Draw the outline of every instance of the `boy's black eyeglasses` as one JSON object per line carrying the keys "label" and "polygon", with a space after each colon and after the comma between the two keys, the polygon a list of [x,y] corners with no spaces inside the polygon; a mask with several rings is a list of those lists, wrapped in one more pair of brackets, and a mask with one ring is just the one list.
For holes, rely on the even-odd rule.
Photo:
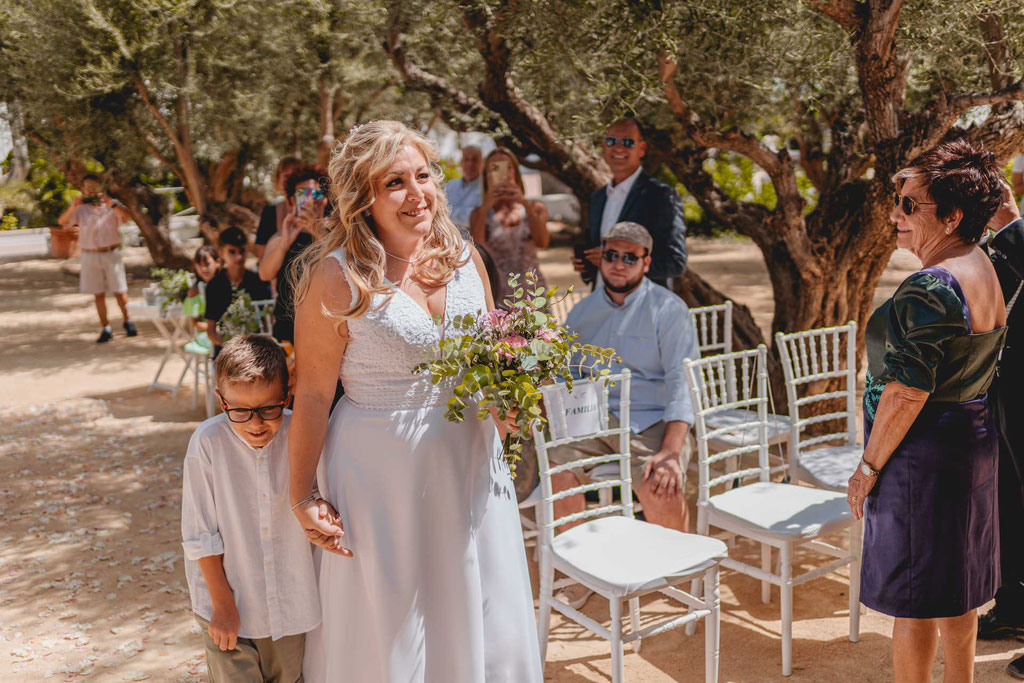
{"label": "boy's black eyeglasses", "polygon": [[919,202],[908,196],[901,196],[898,192],[894,192],[893,197],[894,205],[899,206],[905,215],[909,216],[913,214],[918,206],[927,205],[936,205],[936,202]]}
{"label": "boy's black eyeglasses", "polygon": [[283,415],[283,411],[286,406],[284,403],[264,406],[260,406],[255,408],[228,408],[226,402],[222,400],[224,411],[230,421],[234,423],[245,423],[250,422],[254,414],[259,414],[260,418],[265,421],[271,421],[279,419]]}
{"label": "boy's black eyeglasses", "polygon": [[611,136],[606,136],[604,139],[604,144],[609,147],[613,147],[618,144],[619,144],[628,149],[632,149],[636,144],[636,140],[629,138],[618,138]]}
{"label": "boy's black eyeglasses", "polygon": [[617,250],[611,249],[605,249],[602,253],[602,259],[606,262],[613,263],[621,259],[624,265],[630,266],[635,265],[648,255],[646,249],[643,255],[637,255],[633,253],[627,252],[620,254]]}

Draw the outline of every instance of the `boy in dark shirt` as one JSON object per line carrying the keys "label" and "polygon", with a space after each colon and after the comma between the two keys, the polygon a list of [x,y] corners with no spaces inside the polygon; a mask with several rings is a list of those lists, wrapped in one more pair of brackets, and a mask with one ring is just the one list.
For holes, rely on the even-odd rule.
{"label": "boy in dark shirt", "polygon": [[208,334],[214,346],[216,356],[223,342],[216,324],[224,314],[230,305],[236,291],[240,289],[245,290],[254,302],[272,298],[269,284],[261,280],[256,272],[246,269],[245,264],[248,240],[244,232],[236,227],[228,227],[218,235],[219,253],[223,267],[207,285],[206,292],[206,319],[214,324],[209,326]]}

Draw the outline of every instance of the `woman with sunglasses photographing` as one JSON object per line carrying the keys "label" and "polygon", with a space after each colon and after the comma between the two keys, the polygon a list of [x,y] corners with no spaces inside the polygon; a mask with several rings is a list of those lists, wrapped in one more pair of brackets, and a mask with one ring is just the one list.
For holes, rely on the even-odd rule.
{"label": "woman with sunglasses photographing", "polygon": [[909,276],[869,320],[865,331],[869,371],[864,401],[866,446],[862,462],[849,480],[848,501],[853,515],[865,519],[861,599],[866,606],[895,618],[892,639],[896,682],[928,682],[940,636],[943,645],[946,681],[971,682],[977,630],[977,608],[991,600],[999,584],[996,425],[988,394],[1006,333],[1006,313],[1002,291],[993,265],[978,243],[1003,200],[1003,182],[993,154],[960,140],[941,144],[917,157],[895,175],[892,216],[898,245],[921,259],[923,269]]}
{"label": "woman with sunglasses photographing", "polygon": [[291,265],[303,250],[314,242],[320,223],[324,217],[327,204],[326,190],[329,182],[325,170],[315,165],[299,164],[286,177],[284,183],[287,211],[280,230],[270,239],[259,265],[259,275],[265,282],[275,280],[277,295],[274,310],[273,336],[280,342],[288,341],[294,343],[294,321],[293,288]]}

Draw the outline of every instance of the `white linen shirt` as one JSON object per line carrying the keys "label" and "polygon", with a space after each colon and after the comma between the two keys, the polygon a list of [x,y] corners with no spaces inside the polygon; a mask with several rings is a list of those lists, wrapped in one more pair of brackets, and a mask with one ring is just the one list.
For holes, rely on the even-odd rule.
{"label": "white linen shirt", "polygon": [[627,197],[636,181],[642,171],[642,167],[638,167],[636,171],[616,186],[610,183],[606,186],[607,198],[603,212],[600,230],[601,238],[618,222]]}
{"label": "white linen shirt", "polygon": [[451,180],[444,186],[450,209],[450,215],[453,221],[458,227],[468,229],[472,210],[482,204],[482,174],[472,181],[468,182],[461,178]]}
{"label": "white linen shirt", "polygon": [[238,636],[248,638],[279,638],[308,632],[319,625],[321,615],[311,546],[289,507],[288,430],[291,414],[286,410],[280,427],[271,442],[261,449],[253,448],[234,432],[224,413],[204,421],[191,437],[184,463],[181,522],[186,574],[194,613],[209,621],[214,607],[197,560],[208,556],[223,555],[223,566],[241,620]]}

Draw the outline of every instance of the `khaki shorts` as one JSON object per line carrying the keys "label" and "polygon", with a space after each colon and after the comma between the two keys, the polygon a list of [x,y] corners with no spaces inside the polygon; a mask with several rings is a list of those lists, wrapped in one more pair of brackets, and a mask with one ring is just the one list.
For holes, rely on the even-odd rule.
{"label": "khaki shorts", "polygon": [[265,638],[253,639],[238,637],[234,650],[222,651],[209,634],[209,622],[195,614],[196,621],[200,624],[206,655],[209,680],[213,683],[247,683],[263,681],[274,681],[282,683],[303,683],[302,666],[304,654],[305,634],[286,636],[276,640]]}
{"label": "khaki shorts", "polygon": [[80,257],[80,292],[86,294],[127,293],[127,286],[125,270],[120,249],[115,249],[108,252],[91,252],[83,250]]}
{"label": "khaki shorts", "polygon": [[[661,421],[639,433],[630,435],[631,475],[633,489],[635,490],[643,483],[643,472],[648,460],[660,450],[666,429],[666,422]],[[566,464],[583,458],[616,453],[619,449],[619,435],[606,436],[557,447],[548,451],[549,464],[553,467]],[[688,432],[682,451],[679,455],[679,462],[682,474],[682,490],[685,490],[687,468],[692,455],[691,436]],[[572,470],[582,485],[593,482],[591,475],[594,466]],[[618,421],[615,416],[609,415],[609,428],[618,427]],[[603,462],[599,467],[608,467]]]}

